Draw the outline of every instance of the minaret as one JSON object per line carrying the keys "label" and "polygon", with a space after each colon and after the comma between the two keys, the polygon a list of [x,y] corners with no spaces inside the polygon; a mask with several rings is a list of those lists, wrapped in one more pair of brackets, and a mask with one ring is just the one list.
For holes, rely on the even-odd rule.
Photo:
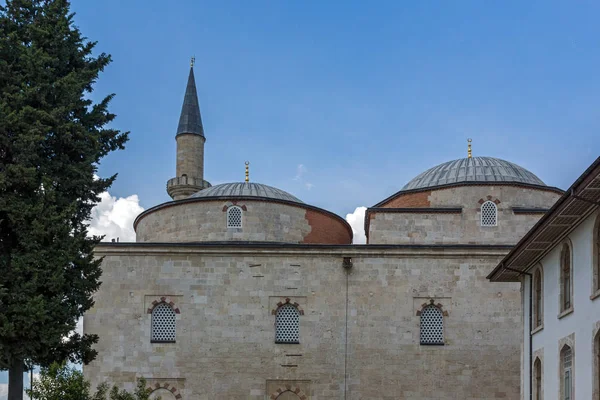
{"label": "minaret", "polygon": [[204,180],[204,149],[205,137],[200,112],[193,69],[195,58],[193,57],[191,61],[190,70],[185,94],[183,104],[176,135],[177,148],[176,169],[176,177],[171,179],[167,183],[167,193],[175,200],[179,200],[187,197],[203,189],[212,186],[208,182]]}

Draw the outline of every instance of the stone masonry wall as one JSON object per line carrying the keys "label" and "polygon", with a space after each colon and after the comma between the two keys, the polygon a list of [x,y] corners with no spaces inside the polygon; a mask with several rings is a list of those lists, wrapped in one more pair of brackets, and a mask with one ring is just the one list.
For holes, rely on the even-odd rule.
{"label": "stone masonry wall", "polygon": [[136,241],[141,242],[184,242],[207,241],[227,241],[231,240],[283,242],[300,243],[312,229],[305,217],[306,212],[304,209],[283,204],[247,200],[240,200],[236,205],[247,208],[242,215],[242,228],[227,228],[226,207],[234,204],[227,201],[204,201],[179,204],[163,208],[148,214],[139,220],[136,229]]}
{"label": "stone masonry wall", "polygon": [[[462,214],[416,213],[392,213],[378,212],[370,214],[369,229],[369,244],[428,244],[432,243],[445,244],[474,244],[478,243],[497,244],[514,244],[538,221],[542,214],[514,214],[512,207],[541,208],[549,209],[559,197],[558,193],[512,186],[463,186],[431,191],[427,198],[428,204],[422,207],[462,207]],[[481,203],[489,199],[497,203],[498,211],[498,224],[494,227],[482,227],[480,223],[480,213]],[[399,207],[400,197],[393,203],[393,207]]]}
{"label": "stone masonry wall", "polygon": [[[485,276],[504,255],[504,251],[443,249],[435,250],[387,249],[371,250],[366,246],[353,246],[343,250],[281,248],[277,250],[244,248],[233,245],[214,250],[198,247],[140,247],[133,245],[99,245],[96,255],[104,256],[102,285],[95,297],[95,306],[84,316],[84,332],[100,334],[97,359],[83,369],[85,374],[96,385],[104,379],[132,389],[137,378],[144,377],[159,387],[176,387],[179,397],[186,400],[240,399],[261,400],[276,398],[278,393],[296,391],[300,398],[315,400],[332,399],[412,399],[518,399],[521,319],[519,284],[486,282]],[[150,344],[151,315],[146,310],[162,297],[180,310],[177,316],[177,343]],[[445,346],[420,346],[419,341],[419,318],[416,311],[431,299],[448,313],[444,320]],[[274,311],[287,297],[304,311],[300,319],[300,344],[274,344]],[[352,256],[353,266],[349,274],[342,266],[343,256]]]}
{"label": "stone masonry wall", "polygon": [[204,173],[204,145],[205,139],[201,136],[193,134],[181,134],[176,137],[177,143],[176,176],[180,177],[185,174],[189,177],[193,177],[203,179]]}

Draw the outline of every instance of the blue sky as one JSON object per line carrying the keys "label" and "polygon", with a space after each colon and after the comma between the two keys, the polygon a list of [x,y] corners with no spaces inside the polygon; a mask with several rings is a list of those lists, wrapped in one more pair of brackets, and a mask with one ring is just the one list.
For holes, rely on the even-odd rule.
{"label": "blue sky", "polygon": [[[110,193],[119,197],[138,193],[141,205],[146,208],[168,200],[164,183],[175,174],[175,134],[191,56],[196,55],[195,73],[206,136],[205,178],[214,184],[242,180],[245,160],[251,161],[251,180],[285,189],[305,201],[344,215],[360,205],[370,206],[398,190],[415,175],[439,163],[466,156],[466,138],[473,138],[474,155],[494,156],[518,163],[540,176],[547,184],[565,188],[600,154],[600,80],[596,77],[600,67],[600,2],[507,1],[496,4],[476,1],[441,2],[353,1],[308,2],[294,1],[161,2],[85,1],[73,1],[76,22],[86,36],[98,42],[97,50],[112,54],[114,61],[98,81],[95,97],[115,92],[111,110],[119,116],[113,125],[132,134],[126,150],[107,157],[100,168],[101,175],[120,173]],[[299,165],[304,165],[301,179],[295,179]]]}
{"label": "blue sky", "polygon": [[462,1],[451,2],[349,1],[166,1],[74,0],[75,21],[86,37],[98,42],[97,51],[111,53],[114,61],[101,76],[93,98],[116,92],[111,109],[118,116],[113,126],[132,132],[126,150],[107,156],[100,168],[100,175],[120,174],[110,193],[119,197],[137,194],[144,209],[168,200],[164,183],[175,174],[175,135],[188,72],[190,55],[196,55],[196,80],[206,136],[205,178],[214,184],[243,180],[245,159],[251,161],[251,180],[285,189],[307,202],[344,215],[359,206],[370,206],[400,189],[410,178],[439,163],[466,156],[466,138],[473,138],[473,155],[496,156],[529,168],[549,185],[567,188],[600,153],[600,23],[600,1],[506,1],[500,2]]}

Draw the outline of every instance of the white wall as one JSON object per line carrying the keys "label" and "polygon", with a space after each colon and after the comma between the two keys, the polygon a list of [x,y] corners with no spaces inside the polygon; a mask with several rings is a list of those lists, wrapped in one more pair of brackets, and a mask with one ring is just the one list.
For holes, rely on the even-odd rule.
{"label": "white wall", "polygon": [[[559,399],[559,341],[573,333],[575,337],[574,352],[574,390],[575,399],[592,399],[593,332],[597,322],[600,321],[600,297],[591,301],[593,282],[592,256],[593,252],[593,229],[598,212],[589,217],[568,236],[572,244],[573,280],[573,296],[574,312],[559,319],[559,305],[560,291],[559,281],[561,244],[552,250],[541,262],[543,270],[543,328],[534,334],[532,344],[534,355],[538,350],[543,350],[543,361],[542,372],[544,400]],[[524,294],[523,299],[525,322],[524,326],[523,381],[523,399],[529,399],[530,370],[529,349],[529,277],[526,277],[524,283]]]}

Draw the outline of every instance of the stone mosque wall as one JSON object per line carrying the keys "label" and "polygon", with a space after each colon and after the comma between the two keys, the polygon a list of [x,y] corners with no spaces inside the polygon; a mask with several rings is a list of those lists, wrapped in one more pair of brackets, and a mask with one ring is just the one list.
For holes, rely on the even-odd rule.
{"label": "stone mosque wall", "polygon": [[231,201],[216,200],[214,201],[194,201],[168,204],[147,211],[139,217],[134,225],[138,242],[251,241],[290,243],[315,243],[348,244],[352,241],[351,228],[340,218],[331,214],[288,204],[253,200],[236,200],[236,205],[243,208],[242,215],[242,228],[227,228],[227,208],[234,205]]}
{"label": "stone mosque wall", "polygon": [[[541,190],[515,186],[479,186],[471,185],[401,194],[369,213],[369,225],[368,238],[370,244],[499,244],[514,245],[536,223],[543,214],[538,212],[524,212],[523,209],[549,209],[560,196],[557,191]],[[482,227],[480,222],[481,216],[481,204],[489,200],[497,205],[497,226],[489,227]],[[439,212],[444,208],[461,208],[458,211]],[[435,208],[430,211],[421,211],[420,208]],[[393,211],[400,208],[402,212]]]}
{"label": "stone mosque wall", "polygon": [[[485,277],[503,256],[506,251],[477,247],[466,249],[437,249],[355,246],[333,249],[311,248],[310,252],[292,245],[269,248],[232,244],[219,247],[198,245],[141,245],[120,243],[98,245],[97,256],[104,256],[102,286],[95,296],[95,306],[84,316],[84,331],[99,334],[98,358],[83,370],[96,386],[103,378],[130,389],[140,377],[146,378],[152,388],[174,388],[181,399],[312,399],[517,399],[519,393],[520,338],[521,325],[519,284],[487,283]],[[301,309],[299,344],[275,344],[274,339],[274,310],[288,299]],[[176,310],[176,343],[150,343],[152,305],[162,302],[171,303]],[[444,346],[420,346],[420,310],[432,301],[444,310]],[[343,268],[343,257],[352,257],[352,269]]]}

